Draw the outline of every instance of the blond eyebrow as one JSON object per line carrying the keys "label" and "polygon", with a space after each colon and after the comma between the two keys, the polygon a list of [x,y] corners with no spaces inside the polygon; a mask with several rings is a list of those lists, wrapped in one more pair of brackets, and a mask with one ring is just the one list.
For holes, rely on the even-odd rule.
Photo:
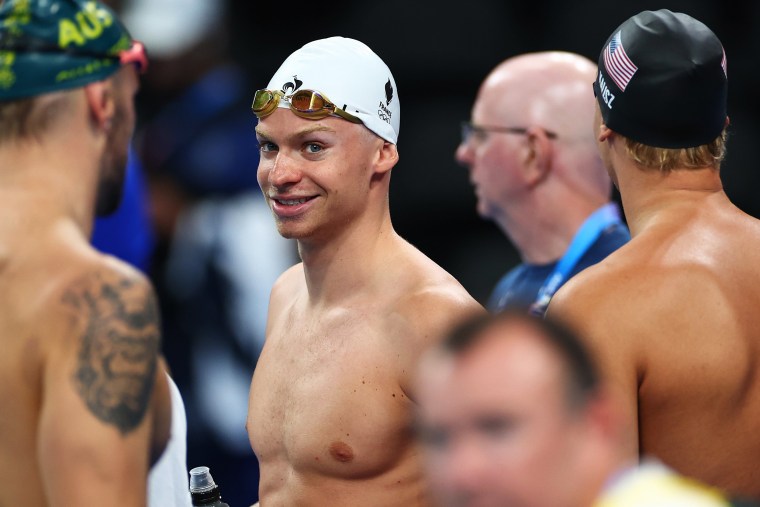
{"label": "blond eyebrow", "polygon": [[260,127],[262,126],[258,125],[257,125],[254,130],[257,136],[268,140],[270,136],[264,131]]}
{"label": "blond eyebrow", "polygon": [[315,132],[326,132],[335,133],[335,130],[325,125],[318,124],[312,127],[307,128],[300,131],[295,132],[291,137],[303,137]]}

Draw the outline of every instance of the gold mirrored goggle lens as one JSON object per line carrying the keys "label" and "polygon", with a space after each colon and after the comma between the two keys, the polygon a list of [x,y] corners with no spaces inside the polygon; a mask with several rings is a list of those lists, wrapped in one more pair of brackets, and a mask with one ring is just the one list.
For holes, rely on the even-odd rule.
{"label": "gold mirrored goggle lens", "polygon": [[334,113],[336,108],[333,104],[329,103],[326,99],[316,92],[305,90],[294,93],[289,99],[293,112],[299,116],[314,119],[321,119]]}
{"label": "gold mirrored goggle lens", "polygon": [[335,114],[353,123],[362,123],[360,119],[338,108],[318,92],[310,90],[301,90],[289,96],[285,96],[281,91],[259,90],[255,94],[252,109],[258,118],[266,117],[275,111],[281,98],[288,100],[292,112],[300,117],[316,120]]}
{"label": "gold mirrored goggle lens", "polygon": [[260,118],[267,116],[273,112],[277,107],[279,100],[279,96],[274,92],[267,90],[258,90],[255,94],[253,102],[251,107],[255,115]]}

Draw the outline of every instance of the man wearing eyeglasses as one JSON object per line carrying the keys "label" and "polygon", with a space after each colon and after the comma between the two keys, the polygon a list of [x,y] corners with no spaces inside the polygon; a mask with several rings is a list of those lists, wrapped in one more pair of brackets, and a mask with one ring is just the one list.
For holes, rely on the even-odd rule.
{"label": "man wearing eyeglasses", "polygon": [[626,444],[630,455],[653,454],[676,470],[737,495],[760,499],[760,372],[757,359],[760,348],[760,222],[732,205],[723,188],[720,173],[729,122],[727,107],[729,61],[719,38],[704,24],[688,15],[664,10],[641,12],[616,27],[600,52],[594,85],[597,101],[594,131],[602,157],[620,193],[633,238],[631,242],[563,287],[549,307],[549,314],[567,321],[586,337],[604,372],[624,399],[628,432]]}
{"label": "man wearing eyeglasses", "polygon": [[296,239],[302,262],[281,276],[271,293],[266,342],[251,383],[247,428],[261,468],[260,498],[264,506],[428,506],[417,445],[411,435],[411,409],[416,395],[409,385],[419,354],[457,321],[483,310],[452,277],[396,234],[390,220],[388,194],[391,170],[398,160],[397,141],[400,123],[399,92],[388,67],[365,44],[337,36],[309,43],[291,55],[274,75],[267,88],[256,92],[252,107],[259,120],[256,131],[261,153],[258,178],[281,235]]}
{"label": "man wearing eyeglasses", "polygon": [[515,245],[523,262],[508,272],[498,283],[489,299],[488,307],[492,312],[508,308],[527,310],[541,316],[555,291],[570,277],[607,256],[629,239],[628,231],[621,221],[617,207],[610,199],[612,185],[597,153],[595,141],[588,128],[593,118],[593,95],[588,85],[595,75],[595,68],[589,60],[579,55],[561,52],[543,52],[521,55],[504,61],[491,72],[482,85],[472,110],[471,121],[462,125],[462,141],[456,152],[456,159],[468,169],[477,197],[477,208],[480,215],[494,221]]}
{"label": "man wearing eyeglasses", "polygon": [[171,420],[171,396],[161,356],[158,316],[151,286],[141,274],[125,264],[95,251],[88,243],[94,216],[112,211],[118,205],[135,117],[133,99],[138,87],[138,73],[148,64],[141,44],[133,40],[112,12],[98,2],[79,0],[7,0],[0,5],[0,211],[0,337],[0,361],[0,505],[146,506],[148,468],[160,457],[168,442]]}

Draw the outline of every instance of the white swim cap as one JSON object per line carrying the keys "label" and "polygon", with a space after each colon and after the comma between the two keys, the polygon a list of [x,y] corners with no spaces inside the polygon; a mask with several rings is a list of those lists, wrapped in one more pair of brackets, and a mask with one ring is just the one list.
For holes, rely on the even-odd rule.
{"label": "white swim cap", "polygon": [[[310,42],[291,54],[280,67],[269,82],[268,89],[284,91],[287,95],[301,89],[313,90],[321,93],[338,107],[359,118],[368,129],[387,141],[396,144],[400,125],[400,105],[395,81],[388,67],[368,46],[354,39],[339,37],[333,37]],[[279,107],[289,107],[288,102],[280,100]]]}

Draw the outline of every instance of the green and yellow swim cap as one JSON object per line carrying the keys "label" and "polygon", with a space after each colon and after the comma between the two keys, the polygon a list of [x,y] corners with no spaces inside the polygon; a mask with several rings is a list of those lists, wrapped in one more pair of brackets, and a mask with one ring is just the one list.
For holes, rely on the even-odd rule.
{"label": "green and yellow swim cap", "polygon": [[146,65],[143,46],[133,40],[126,29],[109,8],[95,0],[0,0],[0,83],[0,101],[14,100],[81,86],[96,81],[103,80],[118,70],[122,63],[135,62]]}

